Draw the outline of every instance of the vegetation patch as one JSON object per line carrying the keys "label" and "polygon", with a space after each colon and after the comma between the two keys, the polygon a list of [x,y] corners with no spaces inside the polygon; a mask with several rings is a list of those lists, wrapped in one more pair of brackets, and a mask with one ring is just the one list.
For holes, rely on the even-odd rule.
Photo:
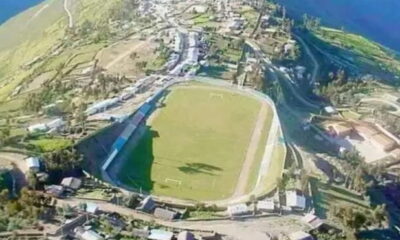
{"label": "vegetation patch", "polygon": [[361,36],[343,31],[322,27],[312,32],[319,39],[330,44],[330,45],[342,50],[342,52],[335,52],[334,54],[341,56],[350,62],[358,61],[360,63],[386,70],[395,74],[400,74],[400,58],[395,52]]}
{"label": "vegetation patch", "polygon": [[41,152],[50,152],[58,150],[64,149],[71,146],[72,145],[72,141],[70,139],[60,138],[56,137],[58,138],[42,138],[35,140],[33,140],[29,141],[29,143],[39,148]]}

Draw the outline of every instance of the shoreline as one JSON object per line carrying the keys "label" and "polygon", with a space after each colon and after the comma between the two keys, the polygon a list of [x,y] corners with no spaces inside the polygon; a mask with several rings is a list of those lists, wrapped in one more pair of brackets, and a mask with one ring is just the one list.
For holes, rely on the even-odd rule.
{"label": "shoreline", "polygon": [[0,2],[0,9],[9,9],[3,12],[5,13],[0,14],[0,26],[12,19],[12,18],[25,11],[40,4],[46,0],[19,0],[18,4],[16,4],[14,0],[2,0],[2,2]]}

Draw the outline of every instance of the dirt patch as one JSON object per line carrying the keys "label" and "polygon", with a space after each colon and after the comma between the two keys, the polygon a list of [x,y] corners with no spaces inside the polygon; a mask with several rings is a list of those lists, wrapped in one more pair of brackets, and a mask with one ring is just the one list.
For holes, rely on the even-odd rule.
{"label": "dirt patch", "polygon": [[34,79],[25,87],[21,93],[25,93],[28,92],[41,88],[43,83],[44,83],[48,80],[53,76],[54,72],[47,72],[40,75]]}
{"label": "dirt patch", "polygon": [[137,76],[144,75],[144,70],[137,66],[137,63],[141,62],[145,62],[149,63],[155,60],[157,56],[155,53],[155,49],[157,48],[157,43],[156,43],[150,39],[143,41],[136,39],[127,40],[113,45],[103,50],[98,54],[97,58],[99,61],[99,66],[105,69],[108,73],[113,74],[120,74],[128,76]]}

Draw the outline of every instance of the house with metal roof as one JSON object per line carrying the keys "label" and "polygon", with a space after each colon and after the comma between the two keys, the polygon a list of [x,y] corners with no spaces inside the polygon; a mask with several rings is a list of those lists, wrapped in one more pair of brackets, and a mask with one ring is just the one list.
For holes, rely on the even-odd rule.
{"label": "house with metal roof", "polygon": [[63,193],[64,193],[64,189],[63,186],[57,185],[49,185],[51,186],[46,186],[45,188],[45,192],[50,195],[56,198],[58,198],[62,197]]}
{"label": "house with metal roof", "polygon": [[291,208],[293,210],[299,210],[303,211],[305,209],[306,205],[306,199],[304,195],[299,191],[294,190],[293,190],[286,191],[286,195],[285,193],[286,199],[286,206]]}
{"label": "house with metal roof", "polygon": [[265,212],[273,212],[275,209],[275,204],[273,199],[264,199],[266,200],[258,201],[256,206],[258,211]]}
{"label": "house with metal roof", "polygon": [[61,185],[66,188],[69,189],[76,191],[77,190],[81,187],[82,183],[82,180],[78,178],[72,177],[67,177],[62,180]]}
{"label": "house with metal roof", "polygon": [[137,210],[149,213],[153,211],[156,207],[156,203],[154,201],[151,196],[147,196],[146,198],[141,201],[140,205],[136,208]]}
{"label": "house with metal roof", "polygon": [[307,233],[302,231],[297,231],[299,232],[296,232],[289,234],[289,239],[292,240],[312,240],[314,239],[311,235]]}
{"label": "house with metal roof", "polygon": [[96,232],[92,230],[88,230],[86,231],[81,231],[76,233],[77,238],[81,240],[103,240],[104,238]]}
{"label": "house with metal roof", "polygon": [[28,132],[32,133],[39,132],[44,132],[48,130],[48,128],[46,124],[42,123],[38,124],[32,125],[27,128]]}
{"label": "house with metal roof", "polygon": [[173,211],[167,209],[161,208],[160,209],[159,207],[155,209],[154,214],[155,217],[165,220],[169,220],[170,221],[176,218],[177,217],[177,213]]}
{"label": "house with metal roof", "polygon": [[150,231],[145,229],[133,229],[132,232],[132,236],[135,237],[142,239],[147,239],[149,237],[150,233]]}
{"label": "house with metal roof", "polygon": [[40,169],[40,158],[36,157],[30,157],[25,160],[27,165],[27,168],[32,171],[38,172]]}
{"label": "house with metal roof", "polygon": [[246,204],[238,204],[234,205],[228,206],[227,211],[230,216],[236,216],[243,215],[249,213],[249,210]]}
{"label": "house with metal roof", "polygon": [[93,203],[90,202],[86,203],[86,212],[94,214],[98,214],[97,213],[99,209],[98,205],[97,205]]}
{"label": "house with metal roof", "polygon": [[154,229],[150,231],[150,236],[149,234],[148,239],[153,240],[170,240],[172,239],[174,234],[171,232],[159,229]]}
{"label": "house with metal roof", "polygon": [[194,234],[188,231],[182,231],[184,232],[180,232],[177,237],[177,240],[195,240]]}

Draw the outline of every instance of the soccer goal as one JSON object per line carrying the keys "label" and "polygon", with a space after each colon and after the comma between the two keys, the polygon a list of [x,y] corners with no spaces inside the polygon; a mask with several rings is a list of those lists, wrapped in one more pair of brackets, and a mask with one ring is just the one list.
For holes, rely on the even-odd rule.
{"label": "soccer goal", "polygon": [[209,93],[209,97],[212,98],[224,99],[224,98],[223,94],[219,93]]}
{"label": "soccer goal", "polygon": [[179,180],[169,178],[165,178],[165,183],[170,183],[174,184],[178,186],[181,186],[182,182]]}

